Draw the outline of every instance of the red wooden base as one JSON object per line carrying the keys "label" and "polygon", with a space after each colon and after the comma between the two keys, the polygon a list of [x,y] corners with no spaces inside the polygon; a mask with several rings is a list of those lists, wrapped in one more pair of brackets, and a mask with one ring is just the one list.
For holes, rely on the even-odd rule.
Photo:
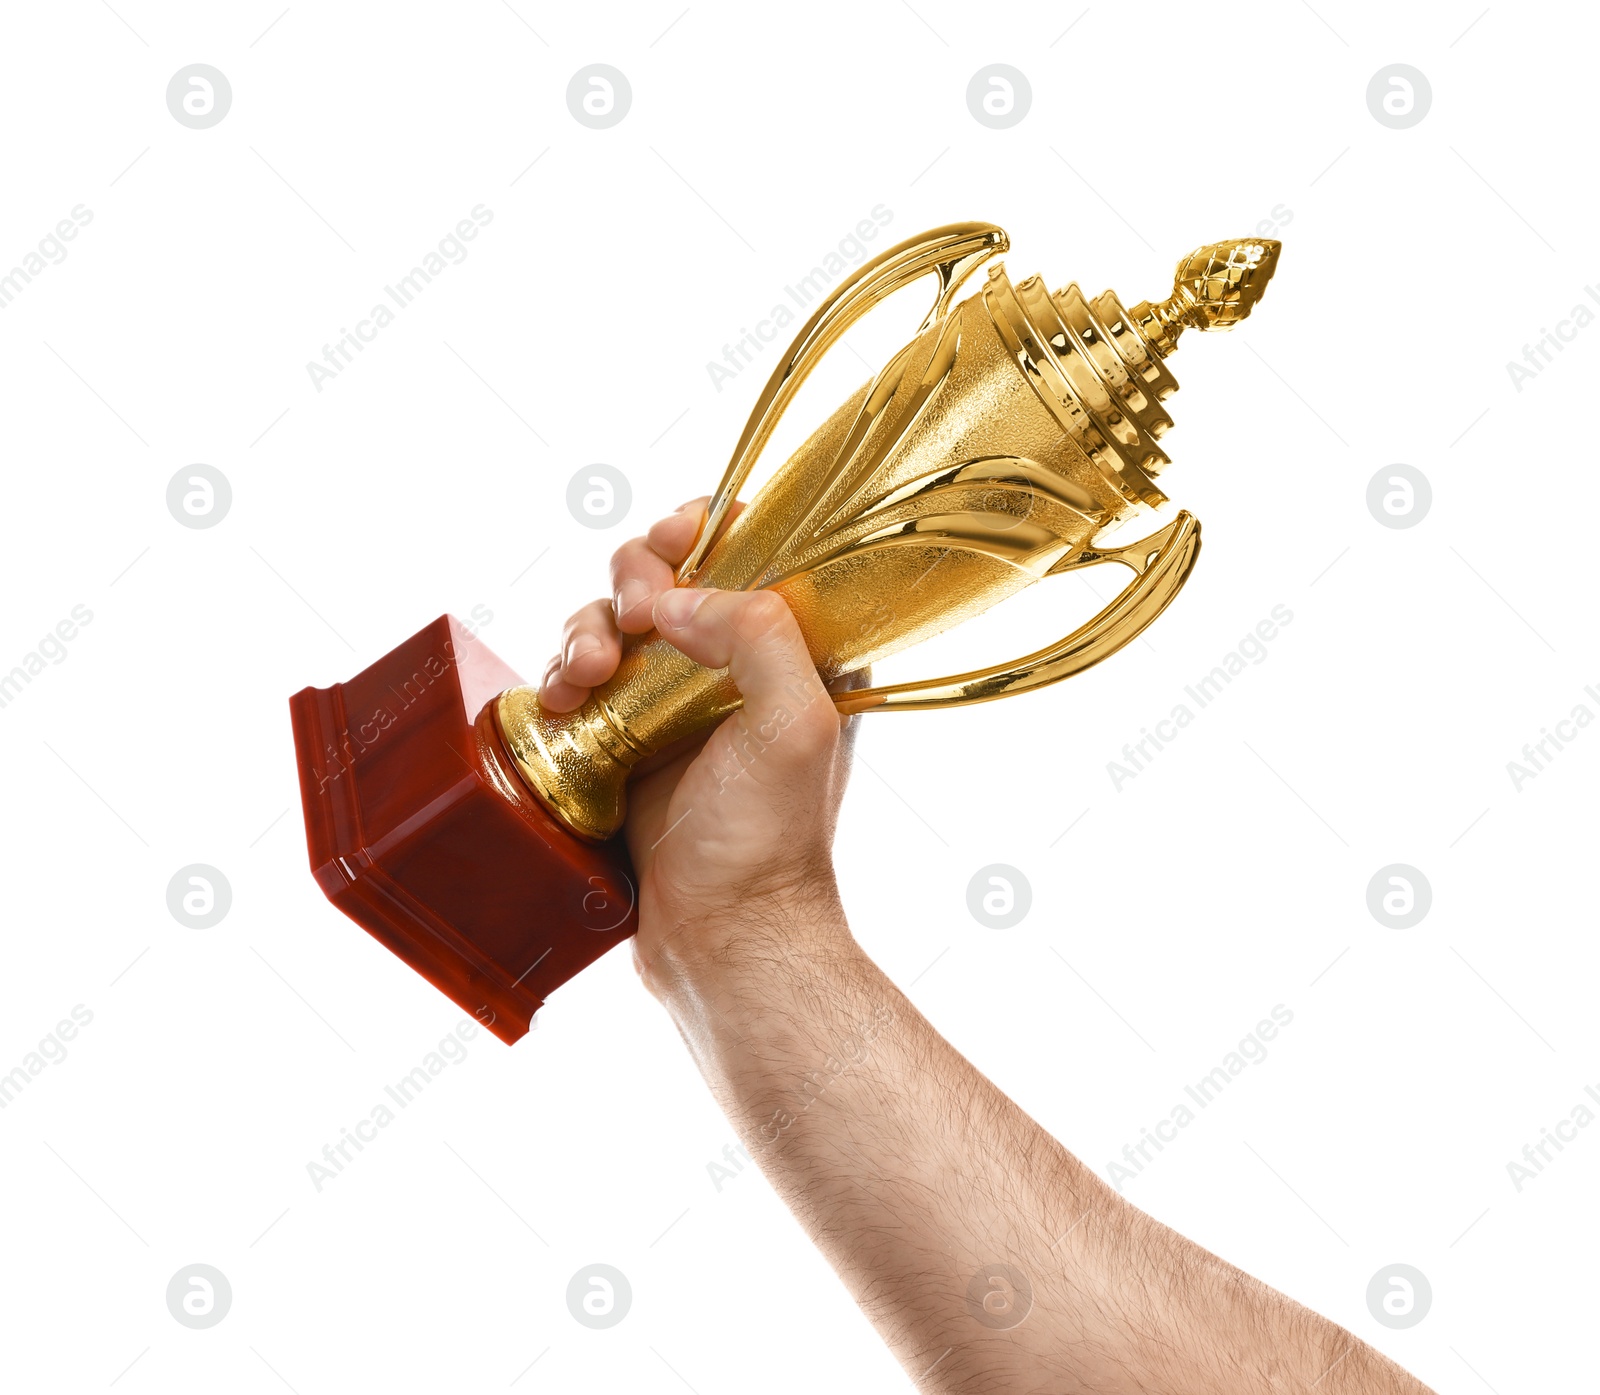
{"label": "red wooden base", "polygon": [[493,698],[523,681],[453,616],[442,616],[354,678],[326,689],[306,688],[290,699],[311,868],[332,903],[509,1044],[524,1035],[547,995],[636,929],[636,900],[630,862],[620,838],[598,846],[575,837],[528,791],[506,755],[493,718]]}

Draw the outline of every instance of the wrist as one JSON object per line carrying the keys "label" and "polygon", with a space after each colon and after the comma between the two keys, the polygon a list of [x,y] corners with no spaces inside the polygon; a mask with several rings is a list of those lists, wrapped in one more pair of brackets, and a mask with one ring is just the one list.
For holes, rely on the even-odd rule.
{"label": "wrist", "polygon": [[771,986],[776,977],[849,960],[860,953],[849,927],[830,867],[822,874],[747,893],[720,904],[700,900],[661,917],[654,928],[647,918],[635,943],[635,963],[648,990],[667,1006],[712,997],[722,999]]}

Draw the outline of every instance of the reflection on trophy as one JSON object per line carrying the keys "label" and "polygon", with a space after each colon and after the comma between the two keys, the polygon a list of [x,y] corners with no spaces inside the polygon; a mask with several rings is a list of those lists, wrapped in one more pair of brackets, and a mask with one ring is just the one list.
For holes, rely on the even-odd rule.
{"label": "reflection on trophy", "polygon": [[[1172,422],[1163,404],[1178,387],[1166,364],[1184,329],[1230,329],[1249,314],[1273,274],[1281,244],[1257,238],[1204,246],[1179,263],[1171,296],[1125,309],[1112,291],[1088,300],[1075,283],[1052,294],[1036,275],[1014,284],[996,263],[978,292],[954,304],[959,287],[1009,242],[1001,228],[975,223],[946,226],[900,244],[862,267],[816,310],[768,381],[726,470],[678,584],[733,589],[774,588],[786,598],[824,679],[863,668],[972,617],[1046,576],[1113,562],[1133,572],[1122,593],[1073,633],[1013,662],[962,674],[845,692],[834,699],[843,713],[929,708],[991,700],[1062,680],[1131,642],[1170,603],[1197,561],[1200,525],[1187,511],[1135,542],[1098,540],[1167,501],[1157,482],[1168,460],[1159,443]],[[291,699],[313,870],[333,901],[509,1042],[521,1035],[547,994],[633,929],[633,888],[620,838],[629,771],[651,753],[719,721],[740,704],[726,671],[705,670],[654,633],[629,641],[619,671],[575,713],[542,713],[535,692],[447,616],[347,683]],[[925,274],[935,277],[936,300],[915,336],[782,464],[730,525],[729,511],[786,407],[826,350],[872,306]]]}

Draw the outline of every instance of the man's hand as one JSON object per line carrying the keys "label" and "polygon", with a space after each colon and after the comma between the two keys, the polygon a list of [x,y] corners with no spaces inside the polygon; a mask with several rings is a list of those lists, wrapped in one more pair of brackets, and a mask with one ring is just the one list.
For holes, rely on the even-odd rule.
{"label": "man's hand", "polygon": [[558,713],[579,707],[617,668],[625,637],[655,630],[689,657],[709,668],[728,668],[744,705],[704,738],[645,763],[629,782],[626,834],[639,882],[640,927],[635,943],[636,965],[654,993],[742,935],[748,949],[757,917],[791,919],[802,907],[820,910],[819,924],[839,925],[831,852],[837,813],[848,774],[850,741],[787,606],[771,591],[729,592],[674,587],[674,573],[695,542],[708,501],[692,501],[616,551],[611,562],[612,599],[592,602],[568,619],[560,653],[548,666],[540,691],[541,705]]}
{"label": "man's hand", "polygon": [[1134,1208],[1043,1130],[945,1041],[853,941],[834,887],[830,848],[848,765],[848,735],[813,668],[793,618],[777,595],[674,589],[673,569],[688,553],[704,512],[700,500],[621,548],[612,561],[613,596],[574,615],[540,693],[550,710],[573,710],[617,668],[624,636],[656,630],[698,663],[729,670],[745,706],[691,748],[663,753],[632,780],[626,830],[641,885],[636,961],[650,990],[664,1003],[743,1143],[924,1392],[1221,1395],[1428,1395],[1423,1386],[1347,1332],[1241,1272]]}

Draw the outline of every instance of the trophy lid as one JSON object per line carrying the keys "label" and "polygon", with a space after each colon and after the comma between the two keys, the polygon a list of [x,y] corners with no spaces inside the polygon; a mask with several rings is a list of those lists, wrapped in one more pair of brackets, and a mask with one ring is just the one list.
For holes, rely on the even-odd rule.
{"label": "trophy lid", "polygon": [[1156,507],[1166,499],[1152,482],[1170,461],[1155,444],[1173,424],[1162,405],[1179,387],[1164,359],[1174,351],[1183,328],[1228,330],[1244,320],[1261,299],[1277,265],[1282,243],[1259,238],[1233,240],[1202,246],[1177,263],[1172,296],[1157,305],[1145,300],[1126,311],[1112,290],[1088,302],[1075,283],[1050,298],[1068,334],[1051,343],[1093,373],[1115,412],[1094,411],[1103,444],[1119,457],[1112,475],[1127,498],[1129,483],[1142,502]]}
{"label": "trophy lid", "polygon": [[1225,241],[1200,247],[1179,262],[1175,272],[1173,296],[1161,303],[1141,302],[1130,311],[1133,321],[1164,357],[1175,350],[1178,337],[1185,327],[1207,330],[1230,330],[1246,318],[1261,299],[1276,268],[1282,244],[1277,240],[1257,238]]}

